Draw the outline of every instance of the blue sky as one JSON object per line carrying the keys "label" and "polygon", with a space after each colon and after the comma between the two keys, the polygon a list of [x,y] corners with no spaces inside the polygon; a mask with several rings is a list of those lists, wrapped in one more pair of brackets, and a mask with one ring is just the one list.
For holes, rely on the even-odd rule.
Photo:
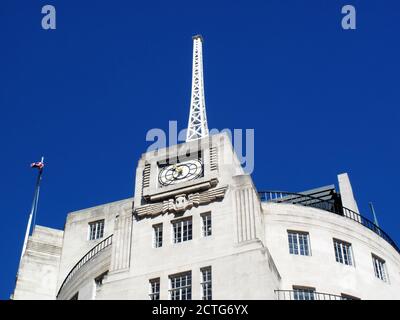
{"label": "blue sky", "polygon": [[[62,229],[68,212],[132,196],[136,163],[150,143],[145,140],[146,132],[152,128],[168,129],[168,120],[177,120],[179,129],[186,127],[188,117],[191,81],[192,35],[200,33],[204,36],[205,93],[209,126],[213,128],[255,128],[255,169],[253,176],[257,188],[298,191],[334,183],[338,173],[348,172],[362,213],[369,218],[368,201],[373,202],[383,229],[400,243],[400,218],[397,207],[400,156],[399,143],[400,1],[318,0],[288,1],[153,1],[3,0],[0,6],[0,142],[3,167],[0,188],[0,258],[0,299],[7,299],[13,289],[22,242],[33,194],[35,174],[28,165],[45,154],[47,164],[44,175],[37,224]],[[341,28],[341,7],[352,3],[357,9],[357,30],[345,31]],[[46,4],[55,5],[57,12],[57,30],[46,31],[41,28],[41,7]]]}

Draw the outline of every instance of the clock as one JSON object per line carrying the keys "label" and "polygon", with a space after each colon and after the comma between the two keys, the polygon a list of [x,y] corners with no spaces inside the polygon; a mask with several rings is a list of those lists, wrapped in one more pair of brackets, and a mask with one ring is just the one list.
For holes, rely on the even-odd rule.
{"label": "clock", "polygon": [[203,165],[200,159],[194,159],[190,160],[184,162],[166,166],[160,169],[158,178],[160,186],[168,186],[187,181],[193,180],[203,175]]}

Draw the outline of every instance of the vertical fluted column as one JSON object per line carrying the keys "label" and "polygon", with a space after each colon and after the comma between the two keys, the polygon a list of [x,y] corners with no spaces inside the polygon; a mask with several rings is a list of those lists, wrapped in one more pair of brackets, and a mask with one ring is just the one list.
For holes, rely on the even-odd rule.
{"label": "vertical fluted column", "polygon": [[123,208],[122,208],[121,212],[117,215],[114,228],[114,232],[112,249],[111,272],[121,271],[129,269],[130,265],[131,242],[132,238],[132,223],[133,219],[132,214],[132,204],[130,204]]}
{"label": "vertical fluted column", "polygon": [[235,240],[237,243],[254,240],[263,240],[261,209],[259,200],[255,189],[249,177],[244,175],[235,177],[236,182],[232,191],[234,209]]}

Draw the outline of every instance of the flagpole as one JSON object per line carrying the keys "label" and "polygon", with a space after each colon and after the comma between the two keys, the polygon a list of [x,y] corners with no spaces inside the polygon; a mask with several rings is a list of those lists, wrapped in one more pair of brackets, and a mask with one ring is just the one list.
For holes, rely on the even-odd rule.
{"label": "flagpole", "polygon": [[[39,168],[39,173],[37,185],[37,190],[35,206],[34,210],[33,219],[33,226],[32,233],[36,223],[37,209],[39,200],[40,188],[40,184],[42,177],[42,172],[43,168],[41,168],[40,170]],[[41,162],[44,166],[44,158],[42,155]]]}
{"label": "flagpole", "polygon": [[[36,180],[34,196],[30,213],[29,217],[26,231],[22,250],[20,259],[20,263],[26,250],[28,240],[30,233],[32,222],[32,218],[35,226],[35,224],[37,207],[39,198],[40,186],[40,184],[42,176],[42,168],[40,168],[38,172],[37,180]],[[43,165],[44,161],[44,157],[42,157],[41,162]]]}

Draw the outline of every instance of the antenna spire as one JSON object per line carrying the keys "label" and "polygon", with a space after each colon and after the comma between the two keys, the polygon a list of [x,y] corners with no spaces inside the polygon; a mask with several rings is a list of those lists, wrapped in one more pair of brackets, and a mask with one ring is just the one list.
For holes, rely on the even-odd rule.
{"label": "antenna spire", "polygon": [[201,35],[195,35],[193,38],[193,56],[192,79],[192,85],[190,111],[186,138],[186,142],[196,140],[208,136],[208,130],[206,114],[204,89],[203,68],[203,60],[202,47],[203,39]]}

